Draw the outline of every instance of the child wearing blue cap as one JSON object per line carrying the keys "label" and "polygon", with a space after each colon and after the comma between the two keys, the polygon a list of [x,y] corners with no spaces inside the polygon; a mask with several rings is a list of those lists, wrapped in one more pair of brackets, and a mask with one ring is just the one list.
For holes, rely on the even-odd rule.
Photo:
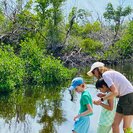
{"label": "child wearing blue cap", "polygon": [[75,120],[74,126],[73,133],[88,133],[90,124],[90,114],[91,116],[93,112],[92,103],[93,103],[92,100],[91,96],[87,90],[86,92],[86,86],[83,80],[83,78],[79,77],[77,77],[73,79],[70,87],[69,88],[70,91],[74,90],[78,93],[81,93],[80,103],[80,107],[79,114],[74,117],[74,122]]}

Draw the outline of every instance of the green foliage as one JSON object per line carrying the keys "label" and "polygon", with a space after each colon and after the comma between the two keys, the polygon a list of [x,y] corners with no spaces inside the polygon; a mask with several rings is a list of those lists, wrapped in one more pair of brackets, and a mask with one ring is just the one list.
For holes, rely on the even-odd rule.
{"label": "green foliage", "polygon": [[81,44],[83,40],[81,36],[74,36],[74,35],[70,37],[72,38],[68,40],[68,44],[70,45],[66,46],[68,47],[63,50],[67,52],[68,50],[68,52],[72,50],[73,50],[74,47],[81,47]]}
{"label": "green foliage", "polygon": [[15,55],[13,50],[10,46],[6,46],[2,48],[0,48],[0,91],[6,91],[11,90],[16,86],[21,85],[23,83],[23,79],[24,73],[23,63],[20,58]]}
{"label": "green foliage", "polygon": [[38,47],[36,44],[35,40],[28,40],[30,41],[25,41],[20,44],[21,48],[20,57],[24,61],[25,65],[25,81],[31,83],[41,82],[40,81],[40,75],[41,77],[40,70],[40,64],[41,64],[40,62],[43,57],[43,53],[42,52]]}
{"label": "green foliage", "polygon": [[36,11],[38,16],[40,20],[39,22],[41,27],[45,25],[45,22],[50,16],[51,11],[48,7],[50,3],[50,1],[48,0],[36,0],[36,4],[35,11]]}
{"label": "green foliage", "polygon": [[82,51],[92,55],[93,57],[93,55],[96,56],[96,54],[94,53],[98,52],[103,49],[103,44],[101,42],[94,39],[88,37],[89,35],[89,34],[97,32],[101,30],[101,24],[97,21],[95,21],[95,22],[91,24],[92,23],[88,23],[84,25],[79,25],[78,23],[74,23],[72,28],[71,35],[71,40],[68,41],[70,45],[68,46],[70,47],[67,47],[70,52],[70,49],[74,49],[72,48],[75,47],[75,46],[83,48],[83,50]]}
{"label": "green foliage", "polygon": [[91,15],[91,13],[86,11],[87,10],[81,9],[80,8],[77,12],[77,19],[76,17],[77,20],[75,21],[81,25],[85,25],[84,24],[88,23],[88,17],[92,16]]}
{"label": "green foliage", "polygon": [[37,20],[37,16],[33,14],[28,10],[24,10],[19,14],[17,16],[18,21],[17,22],[21,24],[21,27],[26,27],[27,29],[30,28],[36,28],[34,27],[35,25]]}
{"label": "green foliage", "polygon": [[104,18],[110,21],[112,19],[114,19],[114,13],[115,15],[113,5],[110,3],[109,2],[106,8],[106,12],[103,14]]}
{"label": "green foliage", "polygon": [[4,33],[5,32],[10,31],[12,26],[12,22],[5,16],[2,9],[0,7],[0,34]]}
{"label": "green foliage", "polygon": [[120,40],[119,40],[115,43],[114,47],[110,46],[108,49],[108,50],[105,51],[104,54],[103,58],[106,60],[117,60],[122,59],[122,60],[126,59],[130,59],[132,57],[133,51],[133,22],[130,22],[127,29],[126,30]]}
{"label": "green foliage", "polygon": [[97,21],[93,22],[95,23],[87,23],[83,28],[83,35],[85,35],[86,33],[86,35],[93,32],[97,32],[101,30],[101,24]]}
{"label": "green foliage", "polygon": [[114,47],[110,46],[108,50],[104,51],[103,57],[101,57],[105,60],[109,60],[112,61],[116,60],[116,61],[120,58],[120,54],[118,54],[119,52],[117,51],[119,50]]}
{"label": "green foliage", "polygon": [[62,37],[60,33],[59,27],[55,26],[53,22],[53,20],[47,20],[46,24],[46,28],[47,30],[46,34],[47,42],[46,40],[47,46],[50,46],[50,44],[52,48],[55,47],[56,47],[56,46],[60,41],[61,43]]}
{"label": "green foliage", "polygon": [[[117,38],[118,32],[119,32],[121,27],[123,27],[121,25],[123,20],[125,19],[123,18],[131,14],[132,12],[132,8],[128,6],[125,8],[121,7],[123,6],[118,6],[116,10],[114,9],[112,4],[110,3],[109,2],[106,8],[106,11],[103,15],[105,19],[109,21],[111,24],[111,21],[115,23],[113,24],[115,24],[113,29],[114,29],[115,32],[114,37],[114,41],[115,43]],[[114,46],[114,43],[111,45]]]}
{"label": "green foliage", "polygon": [[38,27],[40,28],[38,28],[40,32],[44,37],[45,38],[45,42],[48,53],[53,53],[55,55],[57,54],[56,47],[56,46],[60,45],[63,41],[62,42],[63,37],[62,33],[60,31],[60,25],[63,19],[61,10],[62,2],[64,2],[64,0],[57,0],[59,1],[55,0],[51,1],[47,0],[36,0],[36,4],[35,11],[37,12],[38,20],[39,20],[38,23]]}
{"label": "green foliage", "polygon": [[74,23],[72,29],[71,34],[75,36],[81,36],[82,35],[83,27],[84,26],[80,26],[76,23]]}
{"label": "green foliage", "polygon": [[[19,37],[20,38],[19,41],[21,40],[25,40],[27,37],[32,38],[34,38],[36,34],[35,35],[36,31],[37,27],[36,29],[37,25],[37,16],[33,14],[28,10],[26,10],[24,9],[21,13],[17,15],[17,24],[15,25],[21,25],[21,30],[19,29],[20,30],[19,33],[20,34]],[[19,46],[17,46],[17,49],[19,49]]]}
{"label": "green foliage", "polygon": [[93,22],[95,23],[88,23],[84,25],[82,25],[82,26],[77,23],[74,23],[73,25],[71,34],[73,35],[80,36],[83,38],[87,37],[87,35],[93,32],[97,32],[101,30],[101,26],[99,22],[97,21]]}
{"label": "green foliage", "polygon": [[115,46],[116,44],[115,48],[119,54],[120,54],[122,59],[129,58],[133,57],[132,56],[133,50],[133,23],[132,21],[129,25],[128,29],[127,30],[123,36],[122,39],[117,42],[116,42]]}
{"label": "green foliage", "polygon": [[128,6],[128,7],[123,8],[122,6],[118,6],[116,10],[114,8],[112,4],[110,3],[109,2],[106,8],[106,11],[103,15],[105,19],[111,21],[112,20],[117,23],[118,22],[120,22],[122,16],[123,17],[124,17],[130,14],[131,14],[132,10],[131,7]]}
{"label": "green foliage", "polygon": [[103,44],[101,44],[101,42],[93,40],[89,38],[85,39],[82,41],[81,47],[83,47],[85,51],[89,54],[92,54],[97,52],[103,49]]}
{"label": "green foliage", "polygon": [[35,40],[28,40],[30,41],[25,42],[27,41],[21,43],[21,50],[20,57],[24,60],[25,64],[26,73],[25,76],[25,80],[28,82],[34,84],[32,83],[38,84],[49,83],[60,82],[70,78],[71,77],[74,72],[75,74],[75,69],[71,71],[64,67],[60,60],[53,58],[55,57],[49,57],[51,56],[46,57],[46,55],[43,55],[43,51],[38,47]]}
{"label": "green foliage", "polygon": [[26,10],[31,9],[32,9],[33,4],[33,0],[28,0],[28,1],[24,7],[26,8],[24,9],[28,9]]}
{"label": "green foliage", "polygon": [[0,25],[3,23],[4,19],[5,18],[3,13],[1,9],[0,10]]}
{"label": "green foliage", "polygon": [[56,26],[61,22],[62,18],[62,13],[60,8],[62,4],[62,2],[65,0],[58,0],[60,1],[52,0],[54,1],[44,0],[36,0],[36,4],[37,4],[35,8],[36,13],[37,12],[39,18],[40,18],[39,22],[40,20],[40,25],[38,25],[42,27],[41,28],[44,26],[45,26],[47,20],[50,20],[54,23],[51,23],[55,26]]}
{"label": "green foliage", "polygon": [[[115,39],[113,41],[116,46],[114,48],[110,47],[103,52],[103,45],[100,41],[105,42],[105,37],[102,38],[102,35],[106,34],[105,30],[110,28],[104,25],[103,28],[101,23],[97,21],[93,23],[88,22],[88,18],[91,14],[84,10],[73,7],[69,15],[69,23],[65,28],[65,24],[63,22],[63,13],[61,8],[63,3],[66,0],[34,0],[36,1],[30,0],[23,6],[22,1],[20,0],[16,0],[14,8],[16,12],[9,14],[9,17],[6,17],[2,6],[0,10],[0,31],[5,34],[0,35],[1,37],[1,41],[10,43],[13,47],[16,54],[20,55],[22,61],[24,61],[25,75],[25,81],[29,83],[41,84],[43,83],[60,82],[66,79],[71,77],[71,74],[75,73],[75,70],[70,71],[63,67],[63,63],[58,59],[51,56],[45,55],[46,54],[52,55],[56,57],[62,56],[65,54],[71,53],[72,50],[82,49],[82,53],[89,54],[89,56],[93,57],[97,59],[103,58],[109,60],[120,58],[125,59],[131,57],[133,52],[133,24],[130,23],[129,27],[123,37],[116,43],[115,43],[118,38],[112,37],[112,33],[107,34],[109,40]],[[132,12],[131,7],[122,8],[124,7],[118,6],[115,10],[111,3],[109,3],[104,14],[105,19],[115,23],[115,30],[118,31],[121,24],[121,20]],[[95,36],[99,33],[103,33],[97,36]],[[113,35],[117,37],[118,34]],[[23,42],[20,44],[21,39]],[[109,45],[111,42],[107,42]],[[98,40],[95,38],[100,38]],[[6,33],[3,32],[6,31]]]}
{"label": "green foliage", "polygon": [[74,19],[73,22],[79,24],[79,25],[83,25],[87,23],[88,23],[88,17],[92,15],[90,13],[83,9],[78,9],[77,7],[73,7],[70,13],[69,12],[69,17],[68,18],[69,22],[73,21],[71,20]]}
{"label": "green foliage", "polygon": [[76,15],[77,9],[76,7],[73,7],[69,14],[68,21],[69,19],[69,23],[70,22],[72,18]]}
{"label": "green foliage", "polygon": [[42,70],[42,77],[44,81],[44,83],[47,83],[52,81],[53,83],[57,83],[65,81],[66,79],[70,79],[71,78],[74,73],[75,75],[76,69],[74,69],[70,70],[64,67],[63,66],[63,65],[60,60],[58,60],[53,57],[49,57],[51,56],[48,57],[43,59]]}

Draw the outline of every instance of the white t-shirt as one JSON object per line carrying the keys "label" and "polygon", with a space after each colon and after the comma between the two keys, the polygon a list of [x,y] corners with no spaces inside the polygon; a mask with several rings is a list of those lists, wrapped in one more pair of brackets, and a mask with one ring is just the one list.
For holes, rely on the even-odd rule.
{"label": "white t-shirt", "polygon": [[125,76],[118,72],[113,70],[108,71],[104,72],[102,76],[106,83],[107,83],[108,87],[110,87],[114,84],[117,89],[118,89],[119,95],[120,96],[122,96],[133,92],[133,86],[132,85]]}

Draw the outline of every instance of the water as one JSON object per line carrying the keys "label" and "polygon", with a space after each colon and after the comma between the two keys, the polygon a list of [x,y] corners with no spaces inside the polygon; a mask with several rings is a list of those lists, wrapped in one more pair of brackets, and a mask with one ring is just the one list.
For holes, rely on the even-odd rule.
{"label": "water", "polygon": [[[57,86],[37,87],[38,86],[34,87],[26,86],[28,87],[23,87],[19,90],[15,91],[9,95],[0,95],[0,133],[71,133],[71,129],[73,128],[73,122],[74,124],[73,117],[78,113],[79,107],[79,103],[80,95],[75,93],[74,98],[74,102],[70,101],[71,97],[67,89],[67,88],[70,83],[69,81],[68,83],[61,85]],[[118,70],[126,75],[126,76],[133,84],[133,71],[132,64],[126,64],[123,66],[124,65],[117,66],[113,66],[114,69]],[[101,109],[102,108],[98,106],[94,106],[94,113],[92,117],[91,115],[91,120],[90,133],[96,133],[96,129]],[[96,96],[97,92],[94,87],[93,83],[94,83],[95,79],[91,78],[89,78],[83,73],[82,75],[88,84],[87,87],[88,90],[94,99]],[[121,133],[123,133],[122,130],[122,124],[121,127]]]}

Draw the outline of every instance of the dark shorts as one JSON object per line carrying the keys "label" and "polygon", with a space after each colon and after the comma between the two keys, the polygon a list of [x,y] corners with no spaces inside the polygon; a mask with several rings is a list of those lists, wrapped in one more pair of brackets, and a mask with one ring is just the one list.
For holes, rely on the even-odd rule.
{"label": "dark shorts", "polygon": [[133,93],[130,93],[126,95],[120,97],[118,102],[116,112],[121,114],[128,115],[133,115]]}

